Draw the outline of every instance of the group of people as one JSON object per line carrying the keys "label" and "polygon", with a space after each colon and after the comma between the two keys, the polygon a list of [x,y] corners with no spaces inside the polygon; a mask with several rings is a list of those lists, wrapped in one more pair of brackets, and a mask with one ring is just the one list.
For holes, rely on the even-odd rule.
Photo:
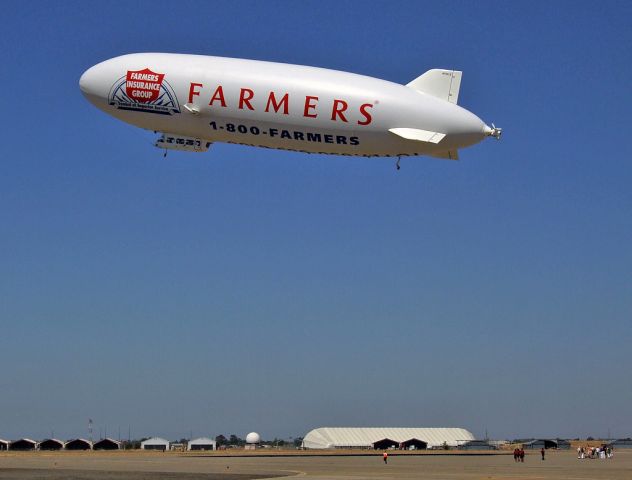
{"label": "group of people", "polygon": [[[525,453],[524,449],[525,448],[521,447],[519,448],[515,448],[513,453],[514,455],[514,461],[516,462],[520,462],[524,463]],[[541,448],[540,452],[542,461],[543,460],[545,460],[545,449]]]}
{"label": "group of people", "polygon": [[578,459],[583,459],[588,458],[593,459],[597,458],[602,459],[608,459],[613,458],[614,454],[614,450],[611,446],[603,445],[600,447],[587,447],[579,446],[577,449]]}
{"label": "group of people", "polygon": [[517,462],[524,462],[525,454],[524,450],[521,446],[520,448],[515,448],[514,451],[514,461]]}

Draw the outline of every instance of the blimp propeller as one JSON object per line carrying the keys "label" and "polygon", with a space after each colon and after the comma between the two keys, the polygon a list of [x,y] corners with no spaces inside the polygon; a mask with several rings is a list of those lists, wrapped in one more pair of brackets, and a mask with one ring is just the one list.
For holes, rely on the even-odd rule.
{"label": "blimp propeller", "polygon": [[494,123],[492,123],[492,127],[486,127],[485,132],[486,135],[497,139],[499,141],[502,134],[502,128],[496,127],[495,127]]}

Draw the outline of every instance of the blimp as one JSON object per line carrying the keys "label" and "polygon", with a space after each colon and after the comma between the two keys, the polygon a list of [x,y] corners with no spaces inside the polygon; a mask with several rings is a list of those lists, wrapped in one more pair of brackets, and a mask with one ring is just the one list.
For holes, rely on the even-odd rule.
{"label": "blimp", "polygon": [[460,149],[473,145],[488,137],[499,139],[503,130],[489,126],[476,115],[457,104],[462,76],[462,71],[436,68],[429,70],[405,85],[358,74],[315,67],[252,60],[172,53],[136,53],[116,57],[91,66],[79,78],[80,89],[89,102],[112,117],[157,134],[155,145],[162,149],[204,153],[214,142],[219,142],[312,153],[373,157],[425,156],[456,160]]}

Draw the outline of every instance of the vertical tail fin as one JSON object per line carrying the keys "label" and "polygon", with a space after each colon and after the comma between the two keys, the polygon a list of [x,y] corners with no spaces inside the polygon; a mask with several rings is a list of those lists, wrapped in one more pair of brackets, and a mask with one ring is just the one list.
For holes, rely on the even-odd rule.
{"label": "vertical tail fin", "polygon": [[406,86],[418,91],[428,94],[455,104],[458,102],[458,98],[462,75],[461,71],[438,69],[431,69],[409,83]]}

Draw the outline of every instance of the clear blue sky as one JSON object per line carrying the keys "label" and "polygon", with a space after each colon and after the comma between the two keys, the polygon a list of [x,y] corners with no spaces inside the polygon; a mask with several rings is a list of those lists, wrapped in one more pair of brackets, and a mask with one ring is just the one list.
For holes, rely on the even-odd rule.
{"label": "clear blue sky", "polygon": [[[631,4],[627,2],[76,2],[19,2],[3,2],[0,56],[3,101],[0,189],[0,437],[86,436],[88,417],[111,435],[160,435],[167,437],[259,431],[264,438],[298,436],[318,426],[465,426],[481,437],[487,429],[492,437],[632,435],[632,357],[632,186]],[[459,163],[425,158],[405,159],[398,173],[392,160],[311,155],[217,144],[206,154],[171,153],[166,159],[152,145],[153,135],[110,118],[84,100],[77,85],[81,73],[93,64],[120,54],[147,51],[194,53],[305,64],[354,72],[405,83],[432,67],[453,68],[464,71],[459,104],[506,130],[501,142],[490,140],[462,151]]]}

